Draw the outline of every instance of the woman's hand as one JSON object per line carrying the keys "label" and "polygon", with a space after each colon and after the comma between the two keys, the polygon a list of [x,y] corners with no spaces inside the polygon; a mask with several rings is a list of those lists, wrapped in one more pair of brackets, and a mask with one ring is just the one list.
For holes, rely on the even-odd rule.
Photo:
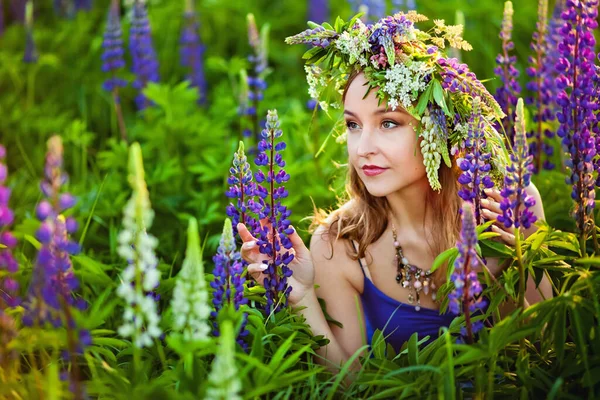
{"label": "woman's hand", "polygon": [[500,234],[499,239],[507,245],[511,246],[515,246],[514,227],[506,228],[504,223],[498,221],[497,217],[503,213],[500,207],[500,202],[502,199],[500,192],[496,189],[484,189],[488,197],[487,199],[482,199],[480,203],[482,207],[482,215],[489,220],[494,220],[494,223],[491,227],[492,231]]}
{"label": "woman's hand", "polygon": [[[292,288],[287,301],[292,305],[298,304],[304,297],[308,293],[314,289],[315,272],[309,249],[305,245],[293,226],[289,226],[295,231],[288,236],[292,244],[292,248],[289,251],[294,254],[294,258],[288,266],[293,272],[292,276],[288,277],[287,282]],[[241,249],[241,257],[248,262],[248,275],[258,283],[264,286],[264,280],[267,276],[264,272],[267,267],[267,263],[270,257],[259,252],[259,247],[256,239],[242,222],[237,225],[238,231],[243,242]],[[282,248],[280,254],[285,253],[287,250]]]}

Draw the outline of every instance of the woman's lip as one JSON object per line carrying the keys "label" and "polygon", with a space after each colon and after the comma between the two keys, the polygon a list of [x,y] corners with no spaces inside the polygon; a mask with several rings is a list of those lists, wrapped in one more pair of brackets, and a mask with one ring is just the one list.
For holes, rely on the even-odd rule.
{"label": "woman's lip", "polygon": [[375,176],[380,174],[384,172],[388,168],[363,168],[363,171],[365,175],[370,176]]}

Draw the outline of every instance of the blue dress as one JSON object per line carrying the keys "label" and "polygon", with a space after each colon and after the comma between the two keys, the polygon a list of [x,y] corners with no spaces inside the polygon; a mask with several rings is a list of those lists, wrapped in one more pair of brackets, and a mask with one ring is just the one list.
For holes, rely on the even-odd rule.
{"label": "blue dress", "polygon": [[[438,337],[438,331],[441,326],[449,326],[451,321],[457,316],[449,312],[442,314],[437,310],[421,306],[419,311],[415,311],[415,305],[404,303],[390,297],[377,288],[370,279],[366,276],[362,262],[358,259],[364,278],[364,290],[361,296],[365,319],[367,342],[370,347],[373,334],[376,329],[381,330],[387,342],[393,346],[397,353],[414,332],[418,332],[419,340],[429,335],[430,341]],[[354,241],[352,245],[356,248]]]}

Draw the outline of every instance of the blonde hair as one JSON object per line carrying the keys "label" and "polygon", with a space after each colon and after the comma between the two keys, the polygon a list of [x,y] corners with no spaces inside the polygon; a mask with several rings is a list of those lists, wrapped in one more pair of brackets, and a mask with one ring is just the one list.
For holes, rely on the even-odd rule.
{"label": "blonde hair", "polygon": [[[391,210],[387,198],[371,196],[355,169],[349,165],[345,188],[345,197],[341,198],[337,208],[329,212],[314,207],[314,215],[308,218],[312,220],[309,230],[312,234],[320,226],[326,228],[322,235],[337,239],[348,239],[346,244],[348,256],[355,261],[365,257],[367,245],[377,241],[387,229]],[[429,188],[426,199],[426,205],[423,226],[427,218],[427,214],[430,209],[433,214],[432,219],[437,224],[435,229],[431,230],[434,243],[428,241],[431,252],[436,256],[450,247],[454,247],[460,233],[460,199],[458,195],[459,185],[457,179],[461,171],[456,164],[456,157],[451,157],[452,167],[448,167],[442,162],[439,171],[439,178],[442,189],[439,193]],[[447,266],[445,262],[433,273],[433,279],[439,287],[446,277]],[[356,70],[350,75],[343,94],[344,100],[349,86],[353,79],[361,72]],[[354,250],[350,240],[358,241],[358,251]],[[333,240],[330,244],[333,258]],[[426,270],[427,266],[421,266]]]}

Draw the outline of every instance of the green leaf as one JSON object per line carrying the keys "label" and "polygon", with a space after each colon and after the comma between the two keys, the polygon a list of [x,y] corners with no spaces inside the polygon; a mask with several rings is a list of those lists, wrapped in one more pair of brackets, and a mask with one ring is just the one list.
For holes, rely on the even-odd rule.
{"label": "green leaf", "polygon": [[427,89],[420,95],[416,109],[416,112],[418,116],[424,115],[423,114],[430,100],[432,93],[433,86],[431,82],[429,85],[428,83]]}
{"label": "green leaf", "polygon": [[444,91],[442,86],[440,82],[436,79],[434,79],[431,83],[433,86],[433,97],[437,103],[447,116],[452,116],[446,104],[444,96]]}
{"label": "green leaf", "polygon": [[458,254],[458,249],[454,247],[446,250],[439,254],[434,261],[432,265],[431,270],[432,272],[436,270],[438,268],[446,261],[452,257],[456,257]]}

